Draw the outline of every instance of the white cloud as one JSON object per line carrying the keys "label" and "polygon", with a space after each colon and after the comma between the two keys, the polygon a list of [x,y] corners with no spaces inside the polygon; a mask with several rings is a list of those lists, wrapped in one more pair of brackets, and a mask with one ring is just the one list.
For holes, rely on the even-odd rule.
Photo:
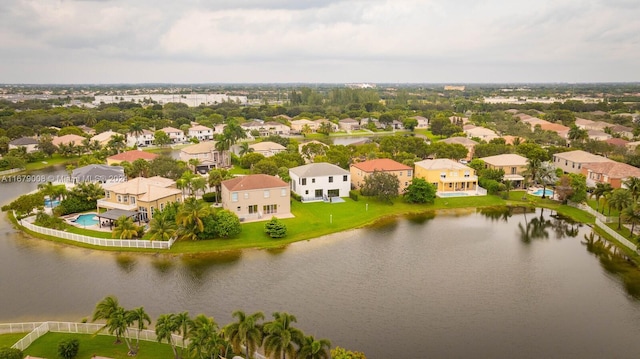
{"label": "white cloud", "polygon": [[14,0],[0,4],[0,41],[5,47],[0,55],[0,65],[13,68],[0,82],[342,82],[358,81],[395,82],[635,81],[639,80],[633,59],[640,55],[640,2],[633,0],[539,0],[514,0],[448,1],[444,0],[304,1],[268,0],[204,1],[68,1]]}

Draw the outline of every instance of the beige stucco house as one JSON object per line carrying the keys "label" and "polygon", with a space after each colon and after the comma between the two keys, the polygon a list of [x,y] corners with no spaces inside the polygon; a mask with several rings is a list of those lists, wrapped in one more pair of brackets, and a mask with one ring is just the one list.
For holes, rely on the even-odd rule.
{"label": "beige stucco house", "polygon": [[402,193],[411,182],[414,176],[412,167],[400,163],[391,159],[374,159],[372,160],[355,163],[350,166],[351,181],[352,185],[355,189],[361,188],[364,183],[365,178],[377,171],[390,173],[398,177],[399,183],[399,192]]}
{"label": "beige stucco house", "polygon": [[197,159],[199,162],[196,167],[196,171],[205,172],[213,168],[228,167],[230,163],[229,151],[220,151],[216,149],[217,141],[208,141],[192,145],[181,149],[179,157],[183,161],[188,162],[192,159]]}
{"label": "beige stucco house", "polygon": [[527,168],[528,160],[527,158],[516,154],[500,154],[502,155],[491,156],[480,158],[485,164],[485,168],[491,169],[502,170],[504,171],[504,179],[512,182],[514,188],[522,188],[525,179],[523,175]]}
{"label": "beige stucco house", "polygon": [[553,163],[555,167],[561,169],[565,173],[571,173],[578,174],[582,173],[582,166],[589,163],[611,163],[615,162],[602,156],[592,154],[588,152],[580,150],[574,150],[576,151],[571,151],[553,154]]}
{"label": "beige stucco house", "polygon": [[290,218],[294,216],[291,213],[290,193],[289,184],[276,177],[264,174],[257,174],[253,175],[241,176],[222,182],[221,198],[223,208],[232,211],[243,221],[249,221],[268,220],[273,217],[282,218]]}

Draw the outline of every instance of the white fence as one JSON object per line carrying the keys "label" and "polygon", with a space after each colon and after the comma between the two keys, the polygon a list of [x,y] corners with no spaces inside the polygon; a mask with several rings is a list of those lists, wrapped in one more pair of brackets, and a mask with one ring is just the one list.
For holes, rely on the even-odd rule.
{"label": "white fence", "polygon": [[637,251],[637,246],[621,235],[596,218],[595,223],[596,226],[601,229],[614,238],[620,243],[634,251]]}
{"label": "white fence", "polygon": [[577,208],[586,212],[594,216],[594,217],[602,222],[607,223],[612,223],[617,221],[617,217],[609,217],[602,214],[585,204],[581,203],[568,202],[568,205],[572,207]]}
{"label": "white fence", "polygon": [[25,168],[13,168],[15,169],[3,170],[5,171],[0,171],[0,176],[4,175],[8,175],[14,173],[20,172],[25,170]]}
{"label": "white fence", "polygon": [[[4,324],[0,323],[0,334],[13,333],[23,333],[30,332],[11,347],[23,350],[27,348],[36,340],[48,332],[89,334],[110,335],[105,331],[100,331],[104,326],[103,324],[89,323],[61,322],[48,322],[9,323]],[[144,341],[157,342],[157,336],[155,331],[146,329],[139,332],[137,328],[131,328],[125,334],[126,337],[131,339],[138,338]],[[176,346],[182,347],[182,336],[173,334],[172,339]],[[261,354],[255,351],[254,357],[260,359],[267,359]],[[186,340],[184,345],[188,345],[188,340]]]}
{"label": "white fence", "polygon": [[172,238],[168,241],[131,240],[125,240],[109,239],[93,237],[42,227],[33,224],[24,219],[20,221],[20,225],[31,231],[42,234],[61,238],[77,242],[99,246],[107,247],[130,248],[159,249],[170,249],[176,238]]}

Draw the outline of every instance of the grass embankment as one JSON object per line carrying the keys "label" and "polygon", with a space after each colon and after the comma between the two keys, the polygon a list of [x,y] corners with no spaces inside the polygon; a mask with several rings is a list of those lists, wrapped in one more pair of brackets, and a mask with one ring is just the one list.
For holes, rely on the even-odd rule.
{"label": "grass embankment", "polygon": [[[25,354],[38,357],[47,358],[58,358],[57,349],[58,343],[66,339],[79,339],[79,351],[76,358],[90,358],[95,355],[117,359],[127,359],[132,358],[127,355],[128,349],[125,343],[118,344],[114,344],[115,337],[103,335],[81,334],[55,333],[50,332],[39,338],[24,351]],[[172,348],[168,344],[164,344],[154,342],[140,341],[140,351],[134,358],[142,359],[173,358]]]}
{"label": "grass embankment", "polygon": [[8,334],[0,334],[0,348],[7,347],[11,347],[21,339],[29,333],[10,333]]}
{"label": "grass embankment", "polygon": [[22,172],[27,172],[37,170],[41,170],[45,168],[61,165],[65,165],[72,164],[76,163],[80,157],[76,156],[68,157],[63,157],[58,154],[54,154],[51,158],[44,159],[43,161],[32,162],[25,165],[25,171]]}

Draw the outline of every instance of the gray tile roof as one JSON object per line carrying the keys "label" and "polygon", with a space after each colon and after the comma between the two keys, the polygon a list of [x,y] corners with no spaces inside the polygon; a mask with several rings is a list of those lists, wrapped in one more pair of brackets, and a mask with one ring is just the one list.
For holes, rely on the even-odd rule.
{"label": "gray tile roof", "polygon": [[302,178],[307,178],[324,176],[339,175],[349,175],[350,172],[338,166],[328,163],[312,163],[310,164],[304,165],[296,167],[290,169],[290,172]]}

